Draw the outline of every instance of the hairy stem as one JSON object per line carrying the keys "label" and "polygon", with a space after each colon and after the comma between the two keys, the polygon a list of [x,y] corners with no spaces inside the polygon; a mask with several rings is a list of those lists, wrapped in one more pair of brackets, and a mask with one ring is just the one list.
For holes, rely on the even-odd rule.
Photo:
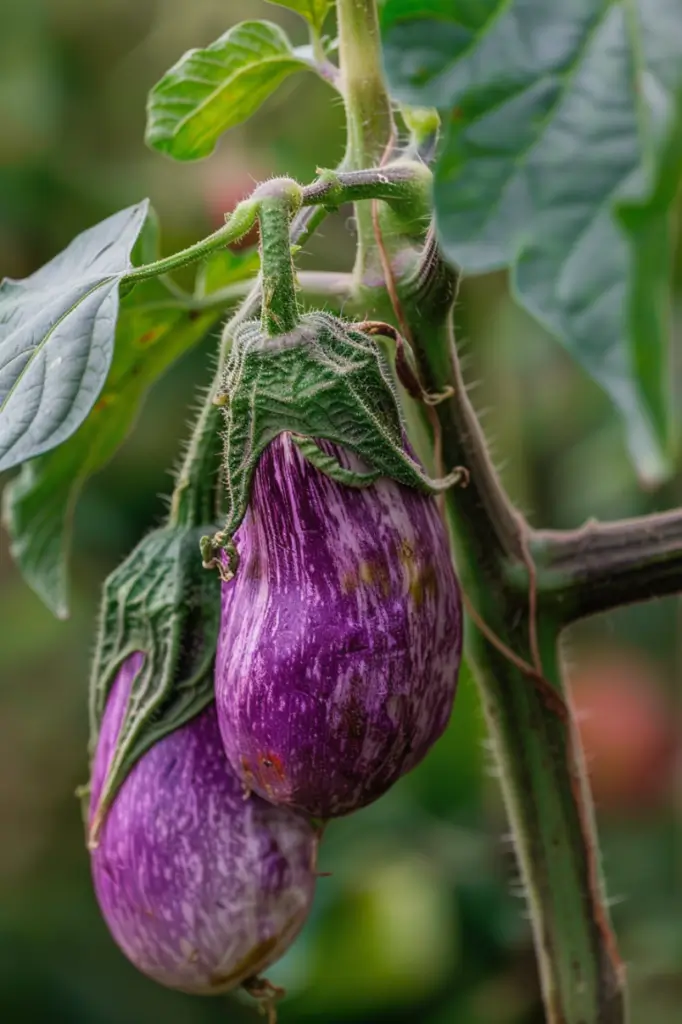
{"label": "hairy stem", "polygon": [[531,547],[538,569],[538,585],[541,601],[552,606],[555,615],[567,624],[583,617],[614,608],[682,591],[682,510],[676,510],[609,523],[589,522],[579,529],[571,531],[535,531],[531,537]]}
{"label": "hairy stem", "polygon": [[490,460],[481,427],[467,395],[455,349],[449,334],[450,313],[455,299],[457,278],[440,258],[433,230],[430,230],[419,267],[413,276],[401,285],[400,292],[405,314],[411,325],[416,358],[425,372],[423,382],[427,390],[453,388],[453,398],[437,406],[442,435],[444,468],[462,464],[470,471],[469,485],[457,493],[458,513],[475,525],[471,539],[475,546],[472,555],[485,575],[493,579],[503,578],[508,565],[524,565],[523,540],[527,527],[523,519],[510,503]]}
{"label": "hairy stem", "polygon": [[[178,309],[204,312],[222,309],[249,295],[254,285],[255,278],[251,277],[227,285],[204,296],[197,297],[179,287],[173,283],[173,292],[177,301],[159,300],[159,305],[165,309],[172,308],[176,305]],[[304,271],[297,273],[297,281],[300,294],[310,299],[345,299],[350,294],[353,286],[352,274],[329,271]],[[153,303],[145,303],[145,309],[154,309]]]}
{"label": "hairy stem", "polygon": [[353,171],[323,171],[317,181],[303,188],[301,192],[302,206],[321,205],[331,209],[337,208],[343,203],[374,199],[384,200],[408,220],[413,209],[421,213],[425,204],[425,194],[429,193],[432,172],[424,165],[410,160],[388,165],[382,168],[364,168]]}
{"label": "hairy stem", "polygon": [[[167,257],[132,269],[121,277],[121,285],[131,287],[139,281],[164,275],[201,259],[243,237],[263,213],[261,206],[264,199],[270,205],[279,186],[289,193],[279,197],[291,203],[290,216],[301,205],[305,207],[318,206],[318,210],[312,214],[299,210],[292,220],[292,233],[303,245],[329,211],[346,202],[375,198],[384,200],[406,218],[423,207],[425,190],[429,190],[430,172],[420,163],[406,161],[383,169],[371,168],[348,172],[325,171],[317,181],[301,189],[292,179],[274,179],[259,186],[250,198],[239,203],[223,227],[191,246]],[[211,296],[204,301],[211,302]]]}
{"label": "hairy stem", "polygon": [[262,290],[262,327],[270,336],[286,333],[296,328],[299,313],[296,293],[295,276],[290,243],[290,228],[292,217],[301,205],[301,189],[292,179],[279,178],[269,181],[260,186],[253,195],[259,206],[261,272]]}
{"label": "hairy stem", "polygon": [[191,436],[172,496],[169,517],[170,524],[200,525],[214,523],[217,512],[213,498],[216,479],[217,453],[220,445],[221,419],[220,410],[213,400],[217,394],[234,332],[241,323],[254,316],[260,305],[261,294],[260,281],[257,281],[239,308],[226,324],[222,334],[216,371],[210,391],[202,405]]}
{"label": "hairy stem", "polygon": [[[173,491],[169,518],[171,523],[211,523],[216,517],[216,508],[206,509],[206,480],[216,477],[216,440],[220,435],[222,421],[220,411],[214,400],[219,392],[224,369],[229,353],[234,333],[240,324],[256,315],[261,302],[261,282],[259,276],[241,305],[224,327],[218,353],[218,363],[211,387],[195,423],[187,450]],[[291,227],[291,242],[300,243],[320,221],[325,214],[323,209],[300,210]]]}
{"label": "hairy stem", "polygon": [[258,208],[251,198],[239,203],[224,225],[207,237],[184,250],[154,262],[133,269],[121,277],[122,284],[131,284],[175,270],[205,257],[214,251],[242,238],[255,224]]}
{"label": "hairy stem", "polygon": [[403,311],[409,323],[418,369],[426,391],[440,393],[452,388],[452,396],[436,406],[445,466],[463,464],[470,472],[470,487],[446,493],[445,510],[455,545],[456,559],[472,621],[467,633],[467,653],[476,673],[499,768],[502,788],[530,910],[547,1019],[552,1024],[622,1024],[625,1018],[623,973],[611,931],[602,888],[591,802],[575,728],[563,695],[557,649],[561,623],[542,605],[536,617],[534,593],[511,582],[515,576],[532,581],[528,526],[511,505],[490,462],[481,430],[464,388],[452,334],[450,314],[455,292],[455,277],[441,261],[431,236],[418,272],[400,288]]}
{"label": "hairy stem", "polygon": [[[339,45],[340,85],[346,111],[347,133],[346,151],[343,163],[344,170],[351,171],[379,164],[392,136],[392,111],[383,76],[376,0],[337,0],[337,10]],[[368,270],[375,269],[379,266],[372,221],[371,209],[356,206],[357,242],[355,273],[358,281],[362,280]]]}

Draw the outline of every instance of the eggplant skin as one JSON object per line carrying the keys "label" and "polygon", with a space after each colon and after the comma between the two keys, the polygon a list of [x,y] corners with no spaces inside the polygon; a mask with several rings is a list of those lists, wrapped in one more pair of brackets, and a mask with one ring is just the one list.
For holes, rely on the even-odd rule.
{"label": "eggplant skin", "polygon": [[[313,899],[318,833],[302,815],[269,804],[255,796],[245,799],[243,786],[225,759],[214,703],[193,719],[156,743],[130,770],[107,813],[91,861],[95,891],[104,918],[118,946],[140,971],[165,986],[197,994],[216,994],[234,988],[281,956],[303,925]],[[132,682],[144,660],[139,652],[125,660],[109,695],[94,759],[90,811],[92,817],[116,741]]]}
{"label": "eggplant skin", "polygon": [[[268,446],[257,465],[249,508],[235,539],[241,558],[235,578],[223,584],[221,618],[216,665],[216,698],[220,728],[228,758],[248,788],[276,804],[288,805],[321,820],[350,813],[374,801],[421,760],[444,730],[451,714],[461,657],[463,625],[461,599],[444,526],[435,499],[386,478],[360,489],[334,481],[307,462],[288,434],[281,434]],[[327,442],[318,443],[347,469],[367,470],[354,454]]]}

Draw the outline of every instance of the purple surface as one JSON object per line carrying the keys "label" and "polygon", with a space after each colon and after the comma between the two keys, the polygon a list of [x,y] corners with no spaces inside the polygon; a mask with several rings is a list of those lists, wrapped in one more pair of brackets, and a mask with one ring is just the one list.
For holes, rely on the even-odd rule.
{"label": "purple surface", "polygon": [[[216,665],[216,695],[220,728],[228,758],[250,788],[274,802],[289,804],[321,819],[347,813],[373,801],[420,760],[445,729],[452,707],[462,648],[461,599],[436,501],[385,478],[363,490],[339,485],[308,464],[287,435],[280,435],[267,449],[257,467],[250,507],[236,538],[241,560],[235,579],[223,585],[221,626]],[[356,456],[324,443],[349,468],[363,468]]]}
{"label": "purple surface", "polygon": [[[213,704],[191,721],[157,743],[131,769],[107,815],[91,859],[95,889],[101,909],[118,946],[141,971],[168,987],[201,994],[224,992],[262,969],[283,953],[302,926],[312,901],[317,840],[314,830],[302,816],[252,797],[245,799],[243,787],[225,759]],[[136,653],[123,664],[109,696],[93,766],[91,816],[95,807],[120,726],[132,680],[144,658]]]}

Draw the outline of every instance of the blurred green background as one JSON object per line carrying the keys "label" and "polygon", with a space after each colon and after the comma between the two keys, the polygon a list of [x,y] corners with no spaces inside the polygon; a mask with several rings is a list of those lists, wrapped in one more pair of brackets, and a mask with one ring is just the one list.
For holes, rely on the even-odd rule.
{"label": "blurred green background", "polygon": [[[156,386],[126,447],[85,490],[76,518],[72,618],[57,623],[22,582],[0,537],[0,1020],[58,1024],[202,1024],[257,1020],[255,1010],[236,998],[195,999],[165,991],[136,974],[110,940],[93,898],[75,788],[86,778],[86,686],[99,586],[106,573],[162,515],[180,439],[186,436],[195,388],[208,377],[213,339],[207,339]],[[256,181],[274,172],[311,180],[317,165],[334,165],[343,151],[343,115],[338,100],[315,77],[287,84],[248,125],[229,134],[213,157],[199,164],[178,165],[146,150],[143,141],[145,92],[187,47],[205,45],[239,19],[265,16],[286,25],[297,43],[305,40],[301,23],[280,8],[253,0],[3,0],[0,64],[0,275],[23,277],[63,248],[75,233],[148,194],[161,217],[164,250],[176,249],[207,233]],[[375,806],[328,828],[314,913],[295,947],[268,975],[289,991],[281,1021],[437,1024],[526,1024],[543,1021],[528,925],[474,683],[463,674],[451,727],[424,764]],[[682,775],[679,756],[682,607],[673,599],[618,612],[583,625],[566,638],[565,653],[590,764],[615,921],[633,987],[633,1021],[666,1024],[682,1020]],[[682,503],[679,480],[656,493],[641,492],[627,460],[619,424],[600,392],[509,298],[504,274],[464,283],[457,316],[466,372],[506,486],[535,525],[571,527],[592,516],[608,519]],[[319,268],[348,268],[353,254],[347,213],[329,221],[301,259]],[[682,264],[677,260],[677,287],[682,290]]]}

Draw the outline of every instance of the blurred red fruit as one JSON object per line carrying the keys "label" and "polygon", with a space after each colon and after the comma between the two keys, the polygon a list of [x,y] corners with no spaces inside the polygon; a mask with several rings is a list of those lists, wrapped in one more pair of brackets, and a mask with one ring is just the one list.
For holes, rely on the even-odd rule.
{"label": "blurred red fruit", "polygon": [[602,812],[635,813],[660,806],[671,796],[679,747],[679,731],[674,710],[666,701],[656,667],[639,654],[623,650],[595,652],[570,675],[571,693],[596,804]]}

